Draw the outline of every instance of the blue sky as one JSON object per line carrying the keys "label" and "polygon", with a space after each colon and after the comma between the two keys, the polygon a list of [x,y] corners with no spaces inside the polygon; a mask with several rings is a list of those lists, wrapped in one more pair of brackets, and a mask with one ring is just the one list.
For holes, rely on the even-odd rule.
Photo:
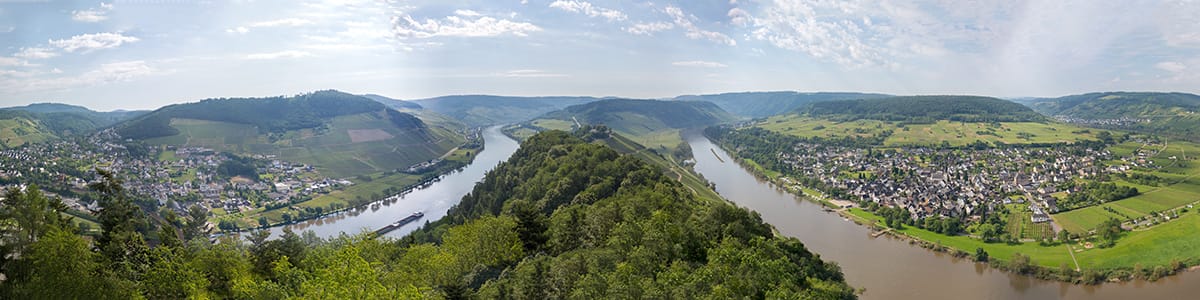
{"label": "blue sky", "polygon": [[971,94],[1004,97],[1065,95],[1085,92],[1123,90],[1200,92],[1200,1],[825,1],[584,1],[562,0],[418,1],[256,1],[120,0],[108,2],[0,0],[0,107],[37,102],[64,102],[100,109],[144,109],[214,97],[291,95],[325,88],[411,99],[453,94],[578,95],[652,98],[689,94],[767,90],[879,92],[897,94]]}

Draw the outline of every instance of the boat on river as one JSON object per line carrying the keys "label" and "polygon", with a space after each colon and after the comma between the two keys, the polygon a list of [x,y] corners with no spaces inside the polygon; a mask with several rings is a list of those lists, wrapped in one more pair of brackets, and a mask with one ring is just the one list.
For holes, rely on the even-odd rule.
{"label": "boat on river", "polygon": [[376,236],[380,236],[386,234],[403,226],[414,221],[418,220],[424,216],[423,212],[418,211],[406,217],[386,226],[375,231],[374,234]]}

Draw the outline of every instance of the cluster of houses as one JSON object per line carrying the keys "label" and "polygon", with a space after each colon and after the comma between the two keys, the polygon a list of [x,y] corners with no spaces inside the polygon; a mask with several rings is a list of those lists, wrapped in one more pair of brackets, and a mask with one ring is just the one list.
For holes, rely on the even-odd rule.
{"label": "cluster of houses", "polygon": [[[126,189],[135,195],[156,200],[162,206],[182,212],[190,205],[198,204],[208,208],[220,208],[230,212],[242,211],[268,205],[284,205],[296,198],[322,193],[352,185],[351,181],[321,177],[312,166],[277,160],[270,156],[255,155],[255,159],[269,162],[255,171],[264,179],[257,182],[249,180],[228,180],[216,174],[217,167],[228,158],[215,150],[201,147],[182,147],[152,148],[146,157],[138,158],[127,155],[126,148],[111,137],[105,137],[102,133],[85,139],[32,144],[12,149],[0,150],[0,179],[5,179],[17,187],[35,183],[43,187],[55,187],[51,190],[86,190],[88,183],[97,180],[93,167],[99,167],[115,172],[124,182]],[[96,203],[85,203],[79,199],[64,196],[64,203],[78,211],[96,211]],[[159,160],[158,151],[173,151],[175,159]],[[255,201],[246,198],[247,193],[259,195]]]}
{"label": "cluster of houses", "polygon": [[1149,123],[1151,120],[1147,118],[1136,118],[1126,117],[1107,119],[1085,119],[1062,115],[1059,115],[1054,117],[1058,121],[1066,123],[1110,127],[1119,127],[1128,126],[1140,123]]}
{"label": "cluster of houses", "polygon": [[1113,156],[1107,151],[1081,147],[940,150],[920,147],[902,148],[885,151],[835,146],[815,143],[799,143],[789,151],[778,155],[800,175],[817,179],[828,186],[840,189],[857,198],[889,206],[906,208],[917,219],[933,216],[976,218],[998,205],[1016,202],[1029,202],[1035,223],[1049,221],[1049,213],[1058,212],[1056,198],[1050,194],[1058,192],[1057,186],[1077,178],[1093,178],[1107,172],[1100,162]]}

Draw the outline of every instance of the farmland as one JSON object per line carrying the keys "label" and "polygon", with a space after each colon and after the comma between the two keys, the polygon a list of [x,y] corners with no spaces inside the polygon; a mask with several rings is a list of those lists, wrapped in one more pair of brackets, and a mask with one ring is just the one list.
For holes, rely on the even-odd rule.
{"label": "farmland", "polygon": [[999,142],[1009,144],[1040,143],[1055,143],[1094,139],[1094,129],[1089,130],[1061,123],[1015,122],[983,123],[955,122],[943,120],[929,124],[905,124],[901,122],[862,119],[842,122],[794,115],[773,116],[755,125],[768,130],[801,137],[867,137],[890,132],[888,138],[884,140],[884,146],[927,145],[937,145],[944,142],[956,147],[977,141],[992,143]]}

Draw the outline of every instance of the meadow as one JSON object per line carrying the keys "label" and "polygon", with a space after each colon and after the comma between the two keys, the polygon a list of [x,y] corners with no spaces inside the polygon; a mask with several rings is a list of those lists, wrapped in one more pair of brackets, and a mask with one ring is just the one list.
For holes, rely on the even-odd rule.
{"label": "meadow", "polygon": [[1096,129],[1085,129],[1062,123],[1012,122],[988,123],[975,123],[955,122],[942,120],[931,124],[906,124],[899,122],[872,120],[858,120],[842,122],[808,117],[794,114],[770,117],[754,126],[781,133],[802,137],[841,137],[854,136],[865,137],[872,136],[888,131],[892,131],[883,146],[939,145],[944,142],[954,146],[961,146],[977,141],[992,143],[999,142],[1010,144],[1074,142],[1080,140],[1094,140]]}

